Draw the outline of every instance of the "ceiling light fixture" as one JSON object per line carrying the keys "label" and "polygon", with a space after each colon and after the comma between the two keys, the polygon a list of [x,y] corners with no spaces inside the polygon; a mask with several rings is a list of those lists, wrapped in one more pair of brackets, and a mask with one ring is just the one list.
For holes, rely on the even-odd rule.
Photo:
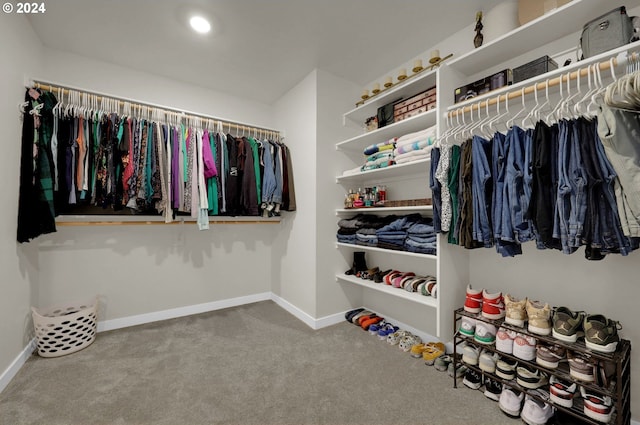
{"label": "ceiling light fixture", "polygon": [[191,17],[189,22],[190,22],[191,27],[197,32],[203,34],[207,33],[211,30],[211,26],[208,20],[200,16],[195,16]]}

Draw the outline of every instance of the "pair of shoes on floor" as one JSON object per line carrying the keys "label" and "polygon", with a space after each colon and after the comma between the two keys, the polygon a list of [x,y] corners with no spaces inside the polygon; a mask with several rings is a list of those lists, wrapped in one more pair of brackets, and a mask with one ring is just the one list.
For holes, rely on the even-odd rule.
{"label": "pair of shoes on floor", "polygon": [[546,397],[544,393],[538,393],[540,398],[525,394],[513,388],[504,385],[499,398],[499,407],[507,416],[514,417],[520,417],[526,423],[530,425],[540,425],[545,424],[554,416],[555,408],[545,401],[539,400]]}
{"label": "pair of shoes on floor", "polygon": [[385,319],[372,312],[363,308],[358,308],[350,311],[345,314],[345,319],[349,322],[355,325],[359,326],[364,330],[369,330],[370,326],[379,323]]}
{"label": "pair of shoes on floor", "polygon": [[445,354],[445,345],[440,342],[431,342],[425,343],[417,344],[411,347],[411,353],[412,357],[417,358],[422,357],[426,365],[430,366],[434,364],[435,360],[439,357]]}
{"label": "pair of shoes on floor", "polygon": [[389,335],[393,334],[398,331],[399,331],[399,327],[387,322],[386,322],[381,326],[379,327],[377,332],[376,334],[380,340],[386,340]]}
{"label": "pair of shoes on floor", "polygon": [[448,370],[449,366],[452,362],[453,360],[452,356],[445,354],[436,358],[433,365],[435,369],[441,372],[444,372]]}

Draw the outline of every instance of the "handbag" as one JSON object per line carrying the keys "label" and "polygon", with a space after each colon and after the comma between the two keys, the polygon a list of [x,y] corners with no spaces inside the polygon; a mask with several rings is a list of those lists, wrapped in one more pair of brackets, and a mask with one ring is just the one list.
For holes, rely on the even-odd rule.
{"label": "handbag", "polygon": [[632,18],[627,15],[625,6],[621,6],[616,8],[605,14],[589,22],[584,25],[580,40],[580,47],[582,51],[582,59],[591,57],[634,41],[634,27]]}
{"label": "handbag", "polygon": [[377,109],[377,113],[378,129],[383,127],[394,123],[394,105],[403,99],[401,98],[389,103],[382,106]]}

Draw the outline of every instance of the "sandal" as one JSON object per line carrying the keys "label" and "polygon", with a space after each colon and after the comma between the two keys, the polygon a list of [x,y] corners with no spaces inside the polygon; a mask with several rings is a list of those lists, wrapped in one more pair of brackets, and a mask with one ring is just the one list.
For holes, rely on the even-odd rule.
{"label": "sandal", "polygon": [[420,344],[422,341],[420,337],[416,335],[411,334],[401,338],[401,339],[399,343],[399,347],[402,351],[407,352],[415,345]]}
{"label": "sandal", "polygon": [[386,340],[388,336],[398,331],[399,329],[400,328],[389,323],[388,323],[379,329],[379,330],[377,334],[379,339],[382,340]]}

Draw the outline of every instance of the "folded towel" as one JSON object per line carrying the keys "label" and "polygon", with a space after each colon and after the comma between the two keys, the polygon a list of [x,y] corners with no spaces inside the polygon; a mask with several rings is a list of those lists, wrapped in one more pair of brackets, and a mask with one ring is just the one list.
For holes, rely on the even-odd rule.
{"label": "folded towel", "polygon": [[366,158],[367,162],[373,162],[381,160],[386,160],[393,159],[394,155],[394,151],[383,151],[385,152],[380,152],[370,155]]}
{"label": "folded towel", "polygon": [[421,140],[434,139],[436,135],[436,130],[435,126],[423,130],[412,133],[407,134],[401,137],[396,140],[396,147],[398,147],[406,144],[410,144],[417,141]]}
{"label": "folded towel", "polygon": [[407,153],[414,151],[418,151],[423,149],[429,146],[433,145],[434,141],[433,139],[425,139],[409,144],[403,145],[397,148],[393,151],[395,155],[399,155]]}
{"label": "folded towel", "polygon": [[366,155],[370,155],[383,150],[388,149],[390,149],[386,146],[391,146],[391,149],[392,148],[397,138],[394,137],[384,142],[379,143],[375,144],[369,146],[364,149],[364,154]]}
{"label": "folded towel", "polygon": [[423,153],[425,154],[420,154],[412,155],[398,159],[396,162],[397,164],[401,164],[413,162],[430,158],[430,155],[427,153]]}

